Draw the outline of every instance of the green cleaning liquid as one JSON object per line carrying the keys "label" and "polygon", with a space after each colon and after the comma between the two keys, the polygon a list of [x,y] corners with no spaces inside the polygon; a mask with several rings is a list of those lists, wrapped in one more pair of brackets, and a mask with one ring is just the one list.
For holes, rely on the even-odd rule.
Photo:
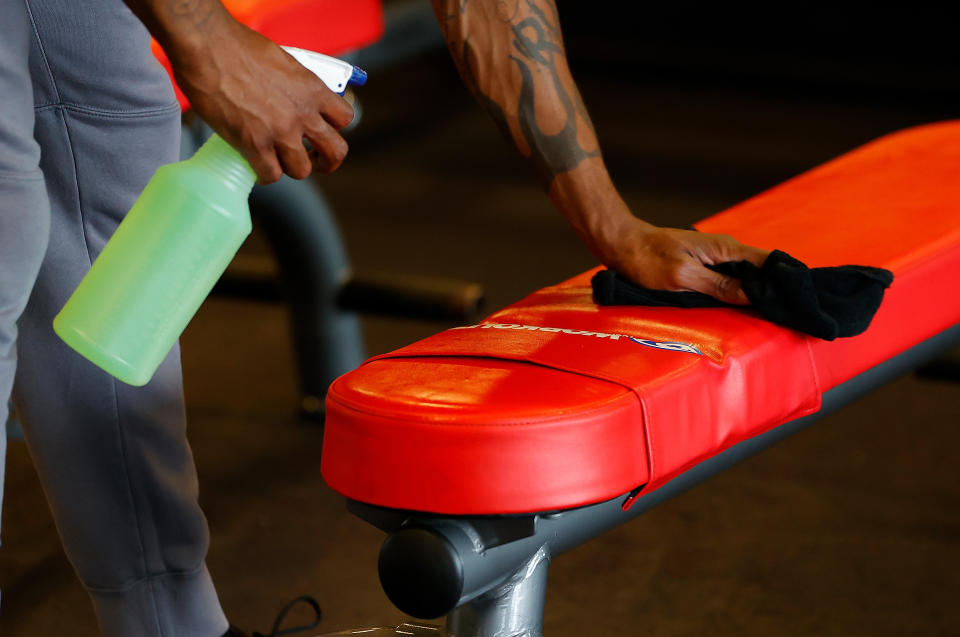
{"label": "green cleaning liquid", "polygon": [[[53,329],[68,345],[102,369],[126,383],[139,386],[148,382],[250,233],[252,224],[247,199],[257,176],[240,153],[215,134],[190,159],[160,167],[60,313],[54,318]],[[323,81],[333,91],[342,95],[349,84],[363,85],[367,78],[365,71],[341,60],[302,49],[283,47],[290,55]]]}
{"label": "green cleaning liquid", "polygon": [[247,199],[257,177],[244,158],[220,137],[214,134],[190,159],[160,167],[61,312],[54,318],[54,331],[73,349],[118,379],[132,385],[146,385],[249,234],[252,226]]}

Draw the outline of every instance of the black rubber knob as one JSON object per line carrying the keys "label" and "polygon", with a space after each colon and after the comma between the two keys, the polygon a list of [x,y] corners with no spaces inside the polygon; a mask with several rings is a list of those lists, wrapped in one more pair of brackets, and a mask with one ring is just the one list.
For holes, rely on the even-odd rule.
{"label": "black rubber knob", "polygon": [[462,594],[464,581],[463,566],[458,553],[450,542],[437,532],[422,528],[404,528],[390,535],[383,544],[379,557],[378,567],[381,584],[390,601],[403,612],[420,619],[433,619],[447,614],[455,608]]}

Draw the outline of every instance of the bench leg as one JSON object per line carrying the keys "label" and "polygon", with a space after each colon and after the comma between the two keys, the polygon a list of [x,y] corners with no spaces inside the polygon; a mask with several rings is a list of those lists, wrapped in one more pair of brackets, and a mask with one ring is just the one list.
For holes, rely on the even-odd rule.
{"label": "bench leg", "polygon": [[541,548],[528,562],[503,584],[453,611],[448,615],[446,627],[449,637],[542,637],[543,614],[550,557],[546,548]]}
{"label": "bench leg", "polygon": [[301,415],[316,419],[322,418],[323,403],[329,384],[338,376],[358,366],[365,359],[365,348],[359,320],[356,314],[340,309],[336,298],[349,273],[347,254],[334,218],[324,198],[314,184],[285,178],[267,187],[256,186],[251,194],[250,202],[251,210],[273,250],[279,265],[290,311],[295,354],[298,367],[301,396]]}

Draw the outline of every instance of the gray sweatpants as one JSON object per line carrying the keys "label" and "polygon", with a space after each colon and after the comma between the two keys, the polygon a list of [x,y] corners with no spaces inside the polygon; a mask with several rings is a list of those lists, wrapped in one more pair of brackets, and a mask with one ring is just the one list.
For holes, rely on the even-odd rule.
{"label": "gray sweatpants", "polygon": [[[148,33],[120,0],[0,0],[0,429],[6,421],[7,397],[11,390],[30,451],[55,518],[66,552],[91,596],[103,634],[110,637],[219,637],[228,627],[204,562],[209,539],[206,521],[198,505],[196,472],[186,438],[179,351],[173,350],[148,386],[136,389],[114,380],[65,346],[53,333],[51,322],[157,167],[178,157],[179,113],[166,75],[150,54]],[[16,524],[16,512],[9,512],[7,523]]]}

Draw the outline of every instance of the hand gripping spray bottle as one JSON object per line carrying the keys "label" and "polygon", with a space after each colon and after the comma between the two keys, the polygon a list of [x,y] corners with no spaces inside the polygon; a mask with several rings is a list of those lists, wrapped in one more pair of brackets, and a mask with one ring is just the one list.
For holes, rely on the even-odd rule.
{"label": "hand gripping spray bottle", "polygon": [[[257,177],[244,157],[215,133],[190,159],[160,167],[59,314],[54,318],[53,329],[69,346],[112,375],[130,385],[146,385],[252,229],[247,199]],[[333,91],[342,95],[348,84],[364,85],[367,73],[343,61],[306,50],[283,47],[291,55],[321,79]]]}

